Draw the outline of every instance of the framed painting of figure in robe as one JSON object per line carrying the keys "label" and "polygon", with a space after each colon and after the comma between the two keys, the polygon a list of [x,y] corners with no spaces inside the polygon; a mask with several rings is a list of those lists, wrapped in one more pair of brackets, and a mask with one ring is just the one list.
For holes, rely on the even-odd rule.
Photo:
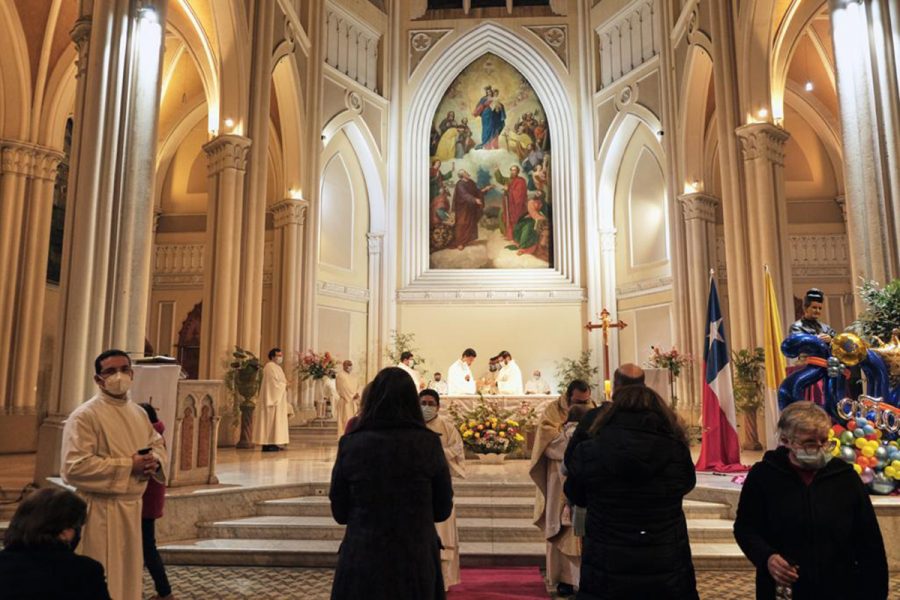
{"label": "framed painting of figure in robe", "polygon": [[551,268],[553,264],[551,164],[551,134],[544,109],[532,86],[519,71],[498,56],[488,53],[468,65],[447,88],[433,117],[430,140],[429,189],[429,234],[430,268],[435,269],[522,269]]}

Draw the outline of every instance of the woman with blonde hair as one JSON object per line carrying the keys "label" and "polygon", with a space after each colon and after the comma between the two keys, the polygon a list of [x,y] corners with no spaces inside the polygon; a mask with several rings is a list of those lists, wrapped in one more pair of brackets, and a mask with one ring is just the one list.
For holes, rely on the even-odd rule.
{"label": "woman with blonde hair", "polygon": [[748,559],[756,566],[756,599],[770,599],[786,595],[789,589],[794,600],[829,598],[863,598],[877,600],[886,598],[888,591],[888,569],[882,537],[867,490],[851,466],[842,460],[831,460],[835,443],[829,440],[830,419],[823,409],[809,401],[797,401],[784,409],[778,423],[780,447],[767,453],[749,472],[742,489],[734,529],[735,539]]}

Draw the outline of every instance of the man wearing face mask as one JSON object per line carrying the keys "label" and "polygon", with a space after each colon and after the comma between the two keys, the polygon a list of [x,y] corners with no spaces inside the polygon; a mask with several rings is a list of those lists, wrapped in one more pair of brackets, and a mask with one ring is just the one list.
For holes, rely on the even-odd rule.
{"label": "man wearing face mask", "polygon": [[551,389],[549,383],[545,380],[542,379],[542,373],[538,370],[533,371],[533,378],[526,383],[524,391],[526,395],[538,394],[543,395],[551,394]]}
{"label": "man wearing face mask", "polygon": [[395,365],[407,373],[413,381],[417,391],[422,389],[421,377],[418,371],[414,369],[415,363],[414,357],[412,353],[408,351],[404,351],[401,355],[399,364]]}
{"label": "man wearing face mask", "polygon": [[[439,435],[452,478],[465,478],[466,472],[464,445],[460,434],[451,421],[439,415],[440,403],[440,394],[432,389],[425,389],[419,393],[421,409],[428,429]],[[460,581],[460,570],[458,537],[455,508],[447,520],[435,524],[441,543],[441,564],[445,591]]]}
{"label": "man wearing face mask", "polygon": [[66,421],[63,429],[61,459],[61,476],[66,483],[75,487],[88,504],[88,517],[83,530],[82,553],[100,562],[106,570],[110,595],[118,600],[140,600],[142,587],[142,536],[141,529],[142,497],[150,476],[164,484],[167,459],[163,438],[153,428],[145,411],[130,400],[129,391],[133,376],[130,359],[124,351],[112,349],[102,353],[95,359],[95,380],[100,392],[73,411]]}
{"label": "man wearing face mask", "polygon": [[765,454],[762,461],[753,466],[743,485],[734,526],[735,539],[748,559],[756,566],[757,598],[774,598],[779,591],[784,596],[789,589],[794,600],[830,598],[860,598],[884,600],[888,593],[888,573],[886,556],[880,529],[866,489],[850,465],[839,459],[831,459],[835,444],[827,439],[831,421],[825,411],[809,401],[799,401],[789,405],[782,413],[778,425],[781,446]]}
{"label": "man wearing face mask", "polygon": [[261,385],[254,412],[253,427],[253,443],[261,445],[263,452],[282,450],[281,446],[287,445],[289,441],[289,420],[292,410],[287,398],[287,381],[282,367],[283,363],[283,351],[279,348],[272,348],[268,354],[269,361],[264,367]]}
{"label": "man wearing face mask", "polygon": [[504,350],[499,354],[500,360],[501,368],[497,375],[497,381],[498,393],[506,395],[522,395],[524,391],[521,371],[517,364],[509,352]]}

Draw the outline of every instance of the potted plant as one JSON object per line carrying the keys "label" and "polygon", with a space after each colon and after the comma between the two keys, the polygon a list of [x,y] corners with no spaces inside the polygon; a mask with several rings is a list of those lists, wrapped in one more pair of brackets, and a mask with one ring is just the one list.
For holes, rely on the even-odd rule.
{"label": "potted plant", "polygon": [[592,351],[589,349],[581,352],[580,357],[576,360],[568,358],[563,358],[562,361],[556,363],[556,375],[559,393],[563,393],[571,382],[577,379],[585,381],[590,385],[592,389],[596,387],[596,383],[599,372],[599,367],[593,365],[591,359]]}
{"label": "potted plant", "polygon": [[849,328],[872,345],[876,345],[883,340],[890,340],[896,328],[900,327],[900,279],[895,279],[880,289],[875,281],[864,281],[859,287],[859,294],[866,306],[865,310]]}
{"label": "potted plant", "polygon": [[659,347],[651,346],[651,352],[647,365],[653,368],[664,369],[668,371],[672,409],[677,410],[678,399],[676,390],[677,380],[681,373],[689,367],[693,360],[690,354],[684,353],[680,353],[674,346],[668,352],[663,352]]}
{"label": "potted plant", "polygon": [[743,414],[743,427],[745,434],[743,448],[747,450],[758,450],[763,449],[758,438],[757,413],[762,404],[763,396],[763,383],[765,360],[765,355],[762,347],[757,347],[753,349],[743,349],[732,353],[732,363],[735,377],[734,386],[735,407]]}
{"label": "potted plant", "polygon": [[240,437],[236,447],[241,449],[252,448],[252,426],[253,412],[255,408],[255,399],[259,392],[262,379],[262,369],[258,357],[251,352],[236,346],[231,359],[228,363],[224,379],[227,389],[233,394],[233,410],[235,421],[240,414]]}
{"label": "potted plant", "polygon": [[418,349],[415,345],[415,334],[409,333],[402,333],[392,329],[391,334],[391,343],[385,348],[385,356],[388,362],[389,366],[397,366],[401,361],[401,355],[405,352],[409,352],[413,355],[415,363],[415,370],[419,372],[421,377],[426,377],[428,373],[426,366],[426,361],[425,357],[421,355]]}

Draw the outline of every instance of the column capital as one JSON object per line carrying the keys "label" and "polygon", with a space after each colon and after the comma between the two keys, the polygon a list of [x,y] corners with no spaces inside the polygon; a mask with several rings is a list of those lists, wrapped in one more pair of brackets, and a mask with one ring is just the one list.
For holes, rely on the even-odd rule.
{"label": "column capital", "polygon": [[91,28],[91,19],[88,17],[80,17],[75,23],[70,33],[71,38],[75,44],[77,54],[75,63],[76,65],[76,78],[80,78],[85,72],[87,68],[89,43]]}
{"label": "column capital", "polygon": [[293,224],[304,226],[309,203],[306,199],[287,198],[271,206],[274,219],[274,228],[281,228]]}
{"label": "column capital", "polygon": [[0,173],[13,173],[18,175],[27,176],[31,174],[33,169],[34,155],[31,147],[25,143],[4,141],[0,143]]}
{"label": "column capital", "polygon": [[784,161],[784,146],[790,135],[786,130],[771,123],[761,122],[763,123],[753,123],[737,127],[735,131],[741,146],[744,161],[754,160],[758,158],[764,158],[783,167]]}
{"label": "column capital", "polygon": [[368,245],[368,254],[371,255],[380,254],[383,249],[384,233],[378,232],[371,232],[366,234]]}
{"label": "column capital", "polygon": [[685,221],[689,221],[697,219],[712,223],[716,220],[716,209],[719,204],[719,200],[713,196],[700,192],[684,194],[678,197],[678,201],[681,203],[683,211],[683,217]]}
{"label": "column capital", "polygon": [[246,167],[251,140],[247,137],[235,134],[224,134],[216,136],[202,147],[208,157],[208,172],[211,177],[228,168],[244,171]]}

